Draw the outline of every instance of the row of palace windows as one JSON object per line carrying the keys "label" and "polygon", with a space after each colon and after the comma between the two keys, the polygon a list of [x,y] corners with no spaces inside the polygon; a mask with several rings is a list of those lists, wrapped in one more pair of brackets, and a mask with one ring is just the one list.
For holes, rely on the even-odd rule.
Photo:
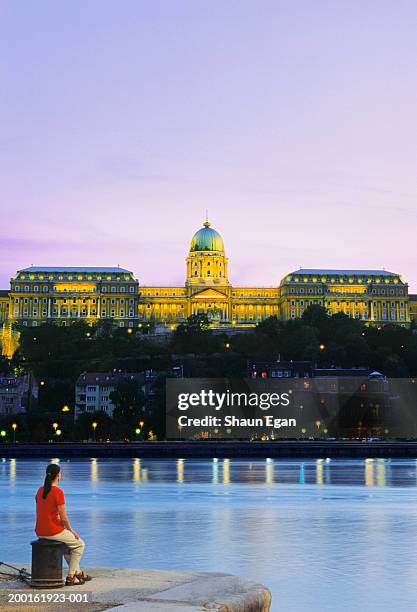
{"label": "row of palace windows", "polygon": [[[307,305],[309,302],[308,300],[305,301],[301,299],[302,300],[291,300],[291,306],[293,307],[298,305],[299,302],[300,306],[304,306],[305,302]],[[395,308],[399,303],[400,308],[404,308],[405,305],[403,301],[398,303],[394,301],[391,301],[390,306],[391,304],[391,308]],[[354,306],[358,306],[365,303],[356,301]],[[386,307],[386,302],[384,301],[382,302],[381,303],[382,307]],[[377,302],[373,302],[374,307],[377,307],[379,303]],[[343,304],[344,302],[336,301],[337,305]],[[354,302],[346,301],[347,306],[348,305],[353,303]],[[314,304],[314,302],[310,301],[310,304]]]}
{"label": "row of palace windows", "polygon": [[[381,319],[383,320],[387,320],[388,316],[387,311],[383,310],[381,314]],[[391,311],[391,320],[396,320],[397,318],[396,313],[395,311]],[[296,318],[296,311],[292,309],[290,314],[291,318]],[[368,319],[368,312],[364,310],[362,317],[364,319]],[[355,312],[354,317],[354,318],[358,319],[362,316],[359,312]],[[401,311],[400,316],[400,320],[405,320],[405,313]],[[299,312],[301,317],[302,313],[303,315],[304,310],[302,307]],[[349,311],[348,311],[344,313],[348,315],[349,316],[351,316]]]}
{"label": "row of palace windows", "polygon": [[[294,277],[293,281],[297,283],[300,282],[308,283],[311,282],[315,283],[317,282],[326,283],[330,282],[333,283],[337,282],[341,283],[345,283],[349,282],[351,284],[356,283],[361,284],[366,281],[361,277],[351,277],[347,278],[342,276],[340,277],[330,277],[328,278],[324,276],[320,278],[309,276],[307,277]],[[387,284],[392,283],[398,284],[399,280],[398,278],[393,278],[391,277],[383,279],[378,277],[367,277],[366,282],[369,284],[374,283],[378,284],[384,282]],[[292,278],[288,276],[287,281],[291,283]]]}
{"label": "row of palace windows", "polygon": [[[111,298],[110,301],[111,304],[119,303],[124,304],[126,298]],[[29,300],[29,298],[23,298],[23,303],[27,305],[30,301],[34,304],[38,304],[38,298],[34,298]],[[89,301],[85,298],[81,300],[73,297],[72,302],[74,304],[81,303],[85,304]],[[58,304],[56,303],[61,302],[64,304],[68,303],[66,298],[63,299],[53,298],[52,301],[53,304]],[[46,298],[42,298],[42,303],[46,304],[49,300]],[[129,304],[134,304],[136,300],[132,299],[129,299]],[[14,303],[19,305],[19,298],[15,298]],[[92,298],[91,301],[92,304],[96,304],[96,299]],[[102,298],[101,303],[104,304],[106,303],[106,298]]]}
{"label": "row of palace windows", "polygon": [[[128,323],[128,327],[131,328],[135,327],[134,326],[134,322],[133,321],[129,321]],[[118,323],[119,327],[125,327],[125,322],[123,321],[119,321]],[[38,322],[36,321],[32,321],[31,325],[34,327],[36,327],[38,326]],[[22,322],[23,326],[28,326],[28,322],[29,321],[25,320]],[[62,326],[66,326],[66,322],[65,321],[61,321],[60,323]]]}
{"label": "row of palace windows", "polygon": [[[59,314],[63,316],[67,316],[68,312],[66,308],[61,309]],[[80,316],[87,316],[87,309],[84,308],[80,310]],[[38,311],[35,307],[32,310],[32,317],[38,317]],[[111,309],[110,316],[113,317],[117,315],[115,309]],[[119,313],[120,318],[125,316],[125,310],[121,309]],[[134,317],[134,309],[129,309],[129,317]],[[23,312],[23,316],[28,316],[28,309],[24,307]],[[43,308],[42,313],[42,317],[47,317],[47,310]],[[73,308],[72,313],[73,317],[78,315],[78,311]],[[52,315],[58,315],[58,311],[55,307],[52,312]],[[19,316],[19,309],[15,309],[14,314],[16,317]],[[96,309],[91,309],[91,315],[94,316],[96,315]],[[102,310],[102,317],[106,317],[107,313],[106,310]]]}
{"label": "row of palace windows", "polygon": [[[42,292],[48,292],[50,288],[46,285],[40,287],[39,285],[35,285],[31,287],[27,285],[23,286],[15,285],[15,291],[18,292],[23,288],[23,292],[38,292],[42,289]],[[117,292],[125,293],[127,290],[131,293],[135,293],[135,286],[127,286],[123,285],[119,287],[113,286],[110,287],[110,292],[114,293]],[[98,291],[97,287],[89,288],[91,287],[76,287],[72,287],[72,291],[96,292]],[[108,290],[108,286],[104,286],[100,289],[102,293],[106,293]],[[53,291],[59,291],[58,286],[53,286]],[[68,288],[64,288],[63,292],[67,292]]]}
{"label": "row of palace windows", "polygon": [[[396,289],[398,290],[391,289],[386,291],[384,288],[378,290],[374,288],[372,290],[372,294],[389,295],[404,295],[404,289]],[[309,288],[306,293],[311,294],[316,293],[321,295],[324,291],[320,288]],[[304,294],[306,289],[302,288],[298,288],[291,287],[289,292],[293,294],[295,293]],[[369,293],[366,288],[363,292],[364,294]]]}
{"label": "row of palace windows", "polygon": [[[195,271],[194,273],[194,277],[197,277],[202,276],[197,272],[199,271]],[[209,269],[206,273],[206,276],[211,276],[211,273]],[[223,275],[221,270],[218,275],[220,277],[224,276]]]}
{"label": "row of palace windows", "polygon": [[90,281],[95,280],[105,280],[109,281],[114,280],[120,281],[121,280],[127,280],[125,281],[133,280],[131,275],[127,274],[122,278],[120,275],[109,274],[107,275],[92,275],[74,274],[64,275],[42,274],[42,273],[37,275],[33,274],[26,275],[24,274],[19,274],[16,280],[26,280],[24,279],[33,280],[37,279],[42,280],[46,279],[51,280],[57,279],[61,281],[66,280],[79,280],[77,281],[88,280]]}

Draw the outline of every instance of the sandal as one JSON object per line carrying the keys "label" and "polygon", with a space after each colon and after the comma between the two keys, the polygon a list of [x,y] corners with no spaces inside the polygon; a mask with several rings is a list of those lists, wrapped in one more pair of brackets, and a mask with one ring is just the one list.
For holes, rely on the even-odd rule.
{"label": "sandal", "polygon": [[87,574],[84,573],[84,571],[79,572],[81,573],[76,574],[76,576],[85,582],[93,580],[92,579],[92,577]]}
{"label": "sandal", "polygon": [[82,579],[82,577],[75,574],[72,577],[68,576],[67,576],[65,584],[67,586],[75,586],[82,585],[86,582]]}

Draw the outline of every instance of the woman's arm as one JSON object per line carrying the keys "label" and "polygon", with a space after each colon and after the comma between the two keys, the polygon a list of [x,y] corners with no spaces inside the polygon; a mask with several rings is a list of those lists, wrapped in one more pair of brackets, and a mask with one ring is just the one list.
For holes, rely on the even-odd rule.
{"label": "woman's arm", "polygon": [[70,525],[66,510],[65,504],[57,506],[59,515],[62,523],[64,527],[68,530],[72,532],[77,539],[79,538],[75,531],[73,531]]}

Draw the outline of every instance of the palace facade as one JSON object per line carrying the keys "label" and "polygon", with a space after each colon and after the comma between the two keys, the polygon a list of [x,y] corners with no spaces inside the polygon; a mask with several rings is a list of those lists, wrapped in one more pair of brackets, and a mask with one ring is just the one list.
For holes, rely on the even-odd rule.
{"label": "palace facade", "polygon": [[408,284],[398,274],[382,270],[354,270],[300,269],[286,275],[279,284],[269,287],[248,287],[231,285],[228,275],[228,262],[222,236],[206,221],[192,238],[186,262],[186,278],[184,286],[141,286],[131,271],[118,267],[30,267],[18,271],[11,281],[9,290],[0,291],[0,323],[2,327],[2,349],[4,354],[12,354],[15,344],[12,323],[33,326],[52,320],[64,325],[80,318],[92,323],[98,319],[112,319],[119,327],[135,328],[151,322],[170,330],[193,314],[206,313],[213,327],[251,327],[272,315],[284,320],[299,318],[310,304],[319,304],[332,313],[343,312],[350,316],[378,326],[393,323],[407,326],[417,313],[417,296],[408,296]]}

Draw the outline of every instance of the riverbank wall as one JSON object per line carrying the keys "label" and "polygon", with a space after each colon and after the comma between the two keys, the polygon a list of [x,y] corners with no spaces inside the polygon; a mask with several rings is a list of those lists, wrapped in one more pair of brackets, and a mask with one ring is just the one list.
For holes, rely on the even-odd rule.
{"label": "riverbank wall", "polygon": [[393,442],[387,441],[261,441],[252,442],[227,441],[179,441],[175,442],[132,442],[86,443],[4,444],[0,445],[0,458],[48,458],[55,457],[78,458],[113,458],[126,458],[173,459],[180,458],[201,459],[220,458],[253,459],[278,458],[286,459],[345,458],[417,458],[417,441],[407,442],[397,441]]}

